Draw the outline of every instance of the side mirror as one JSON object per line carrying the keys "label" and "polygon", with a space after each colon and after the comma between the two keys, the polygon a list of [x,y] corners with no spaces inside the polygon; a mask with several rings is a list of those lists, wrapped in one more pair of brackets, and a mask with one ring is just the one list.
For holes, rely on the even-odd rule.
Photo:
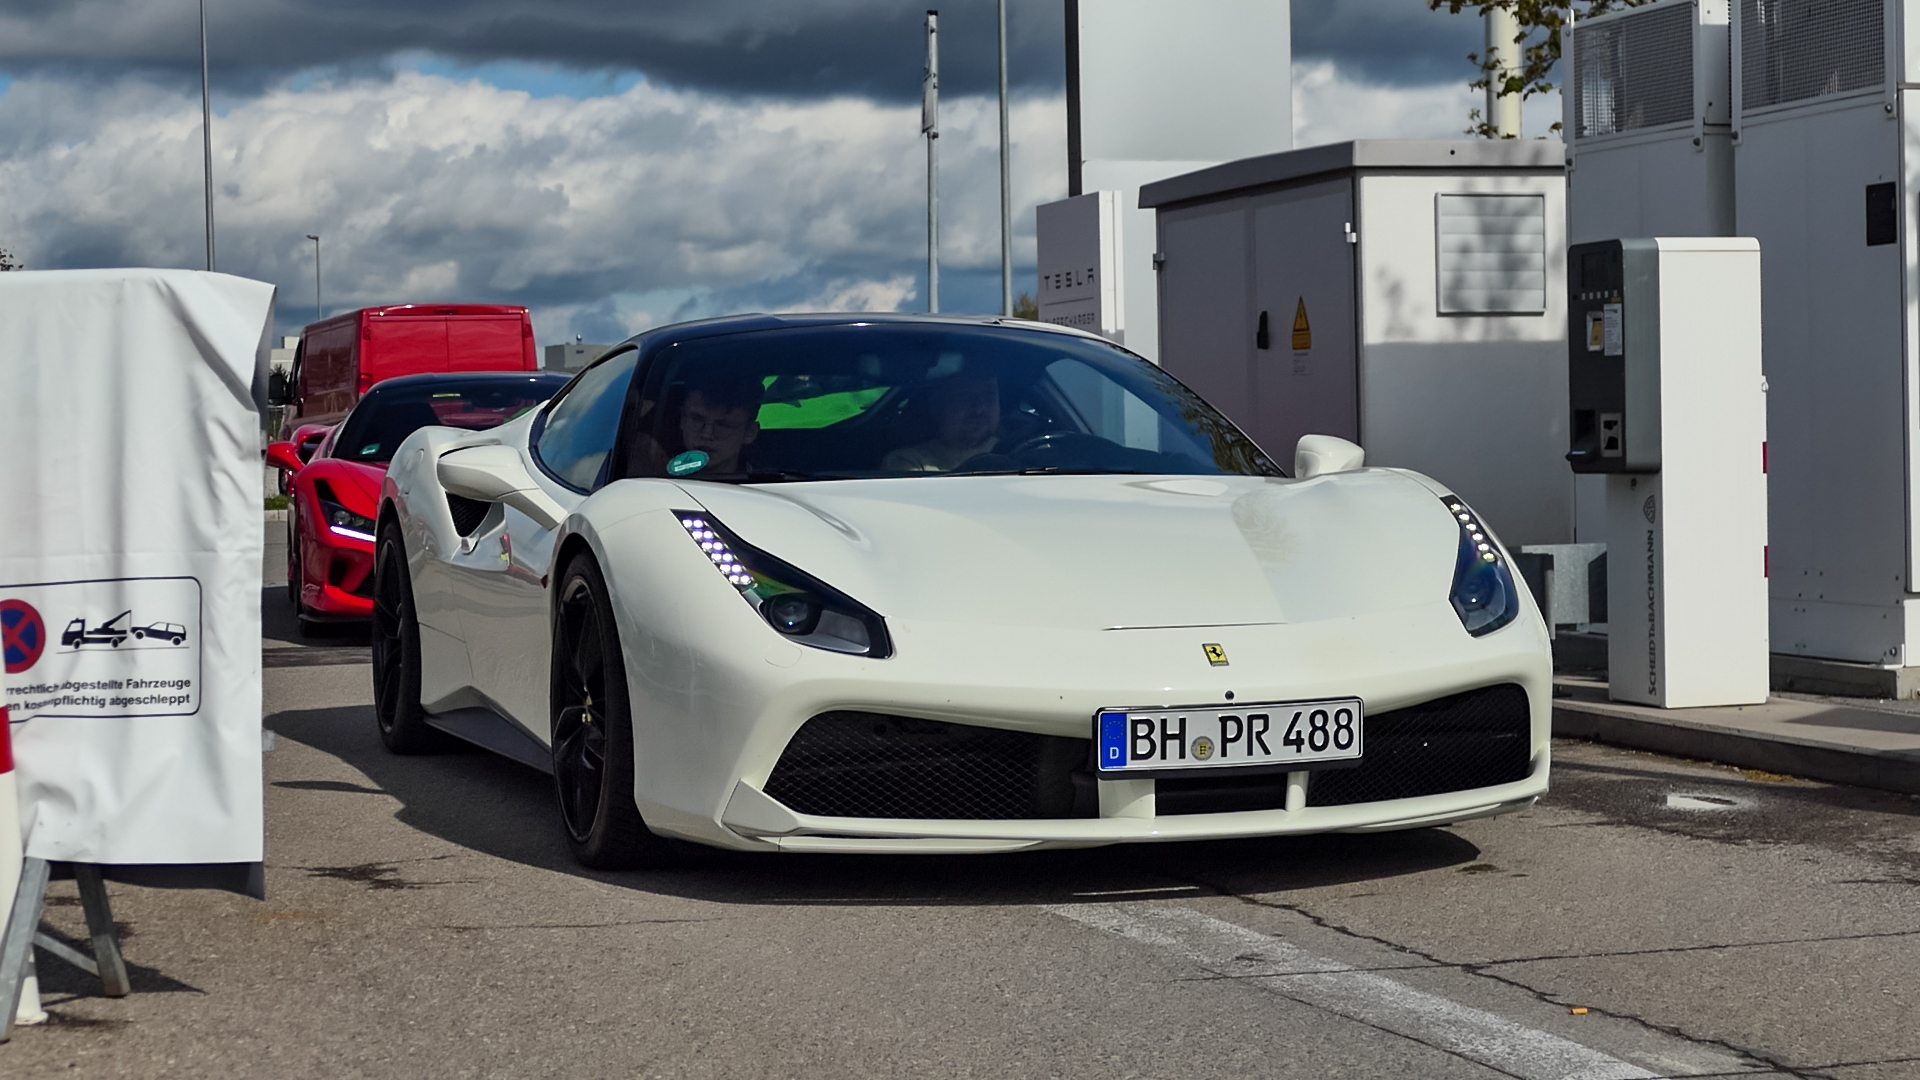
{"label": "side mirror", "polygon": [[284,441],[270,444],[267,449],[267,463],[277,468],[290,472],[297,472],[305,465],[293,443]]}
{"label": "side mirror", "polygon": [[285,372],[276,370],[269,373],[267,396],[269,406],[286,406],[291,402],[290,388],[290,380]]}
{"label": "side mirror", "polygon": [[488,503],[499,502],[514,507],[545,529],[555,529],[566,517],[565,510],[541,489],[522,463],[518,452],[511,447],[495,444],[453,450],[442,456],[435,467],[442,488],[453,495]]}
{"label": "side mirror", "polygon": [[1334,436],[1309,434],[1300,438],[1296,450],[1294,475],[1296,479],[1309,479],[1317,476],[1356,470],[1363,466],[1365,454],[1363,448],[1351,442]]}

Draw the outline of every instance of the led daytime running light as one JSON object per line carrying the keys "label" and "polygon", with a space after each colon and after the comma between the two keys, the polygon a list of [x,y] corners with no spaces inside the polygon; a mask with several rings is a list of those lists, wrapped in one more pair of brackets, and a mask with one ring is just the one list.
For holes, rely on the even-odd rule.
{"label": "led daytime running light", "polygon": [[1511,624],[1521,610],[1520,587],[1491,531],[1463,501],[1448,494],[1442,501],[1460,529],[1450,602],[1468,633],[1476,638]]}
{"label": "led daytime running light", "polygon": [[730,583],[744,590],[755,585],[755,579],[719,535],[704,518],[692,515],[679,517],[679,522],[691,538],[696,542],[712,563]]}
{"label": "led daytime running light", "polygon": [[1488,563],[1501,563],[1501,556],[1482,526],[1475,520],[1471,509],[1457,499],[1448,499],[1447,503],[1448,509],[1453,513],[1469,543],[1473,544],[1481,560]]}

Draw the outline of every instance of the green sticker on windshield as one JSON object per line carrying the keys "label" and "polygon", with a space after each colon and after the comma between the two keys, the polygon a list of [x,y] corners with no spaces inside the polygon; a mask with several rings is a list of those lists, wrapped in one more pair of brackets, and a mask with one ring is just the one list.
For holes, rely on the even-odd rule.
{"label": "green sticker on windshield", "polygon": [[687,451],[673,457],[667,464],[667,471],[670,476],[677,477],[689,475],[703,469],[709,462],[709,455],[701,451]]}

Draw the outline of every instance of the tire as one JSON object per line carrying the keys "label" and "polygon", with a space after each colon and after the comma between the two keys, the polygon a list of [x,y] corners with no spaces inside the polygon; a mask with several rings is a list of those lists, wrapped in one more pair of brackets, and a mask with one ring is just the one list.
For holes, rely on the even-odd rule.
{"label": "tire", "polygon": [[133,631],[133,635],[136,640],[144,640],[145,636],[144,631],[140,630]]}
{"label": "tire", "polygon": [[587,867],[613,870],[662,866],[672,861],[673,847],[648,829],[634,801],[635,749],[625,669],[608,591],[601,570],[590,555],[572,560],[562,579],[554,623],[551,688],[554,774],[563,827],[576,859]]}
{"label": "tire", "polygon": [[420,701],[421,663],[419,632],[403,544],[398,527],[390,523],[381,532],[376,546],[375,592],[371,637],[375,720],[383,743],[392,753],[407,755],[429,753],[444,749],[450,737],[428,725]]}

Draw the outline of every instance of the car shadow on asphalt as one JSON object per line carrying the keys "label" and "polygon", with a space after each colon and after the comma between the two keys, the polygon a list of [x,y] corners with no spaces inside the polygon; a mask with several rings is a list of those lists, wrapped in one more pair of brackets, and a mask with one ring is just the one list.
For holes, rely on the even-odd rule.
{"label": "car shadow on asphalt", "polygon": [[652,893],[723,903],[857,905],[1020,905],[1172,899],[1184,896],[1264,894],[1384,879],[1473,863],[1481,856],[1475,844],[1443,828],[1388,833],[1116,845],[1097,848],[967,856],[736,853],[685,845],[679,865],[663,870],[610,873],[584,869],[574,861],[561,833],[550,777],[493,755],[465,747],[438,754],[402,757],[388,752],[377,737],[370,707],[282,711],[266,718],[266,726],[280,735],[335,757],[368,777],[374,788],[340,782],[287,780],[276,786],[352,797],[381,792],[400,801],[400,822],[470,850],[531,866]]}

